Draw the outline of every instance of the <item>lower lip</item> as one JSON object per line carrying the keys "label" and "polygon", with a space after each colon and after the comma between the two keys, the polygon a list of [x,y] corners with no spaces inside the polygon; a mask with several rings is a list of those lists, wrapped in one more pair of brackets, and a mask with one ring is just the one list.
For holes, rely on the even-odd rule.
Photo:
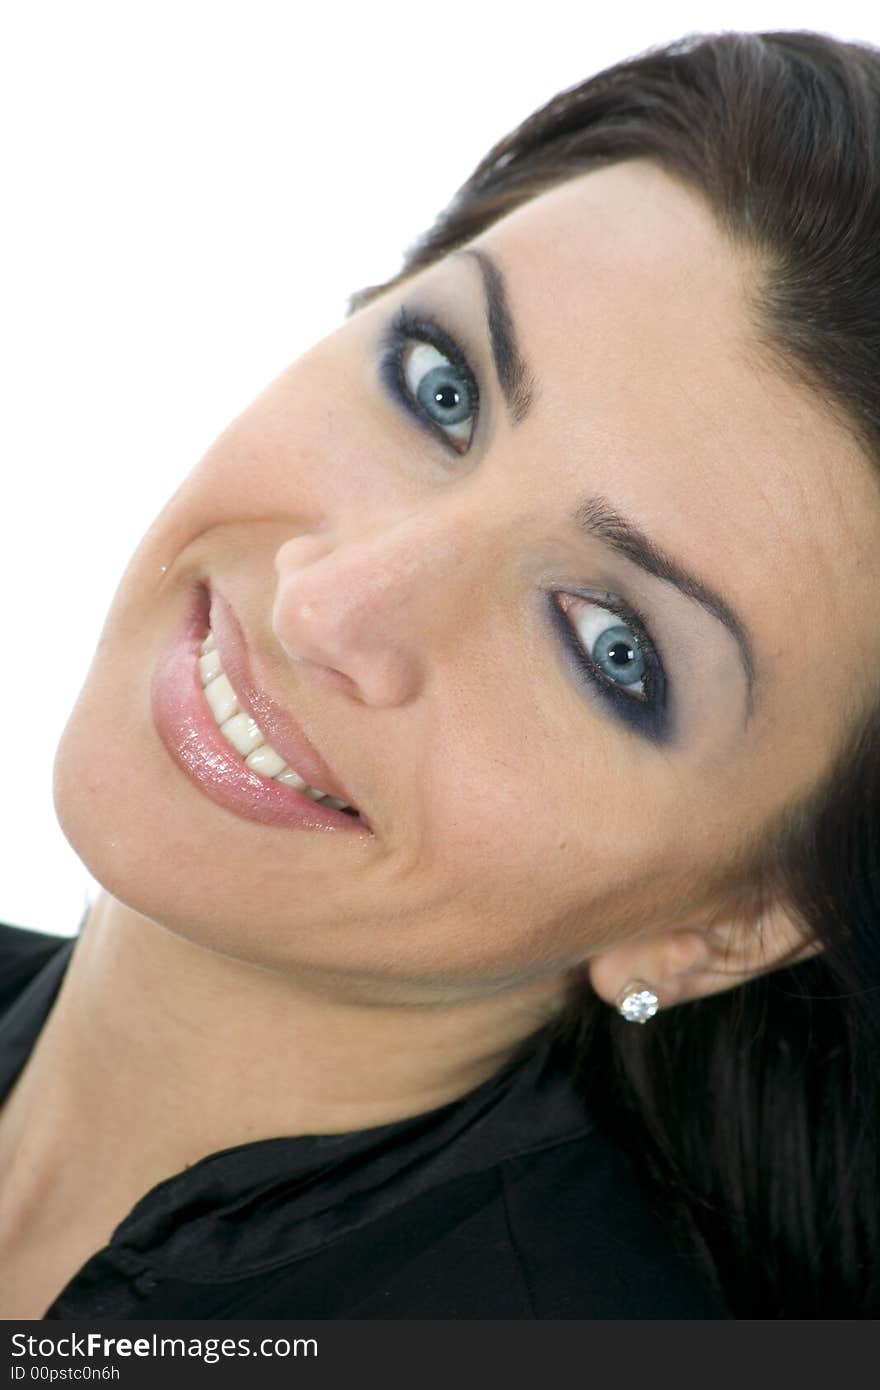
{"label": "lower lip", "polygon": [[185,619],[161,654],[153,675],[151,694],[152,717],[159,737],[178,766],[210,800],[243,818],[275,826],[368,836],[370,832],[362,821],[315,802],[297,790],[253,772],[222,735],[205,700],[198,669],[199,650],[208,630],[210,605],[208,592],[201,587],[195,594]]}

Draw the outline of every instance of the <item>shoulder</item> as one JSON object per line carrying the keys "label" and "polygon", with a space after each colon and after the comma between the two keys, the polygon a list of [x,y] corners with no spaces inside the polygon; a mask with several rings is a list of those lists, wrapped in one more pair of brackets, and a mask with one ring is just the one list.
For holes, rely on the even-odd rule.
{"label": "shoulder", "polygon": [[69,938],[12,925],[0,923],[0,1015],[12,1005],[14,1001],[52,956],[68,942]]}
{"label": "shoulder", "polygon": [[264,1275],[243,1291],[234,1316],[288,1317],[293,1308],[300,1317],[430,1319],[725,1319],[731,1317],[695,1266],[673,1249],[637,1185],[625,1155],[593,1131],[577,1138],[508,1157],[480,1171],[456,1176],[413,1197],[312,1255],[273,1272],[270,1288]]}
{"label": "shoulder", "polygon": [[505,1120],[494,1143],[485,1138],[485,1118],[478,1121],[464,1138],[484,1133],[475,1162],[455,1140],[448,1152],[447,1178],[402,1205],[383,1231],[397,1256],[383,1291],[384,1316],[568,1319],[726,1319],[732,1316],[694,1254],[681,1251],[671,1232],[673,1193],[665,1210],[665,1193],[647,1188],[626,1148],[605,1133],[574,1084],[563,1054],[539,1045],[520,1073],[521,1084],[511,1086],[503,1107]]}
{"label": "shoulder", "polygon": [[675,1249],[643,1189],[626,1154],[596,1129],[579,1139],[505,1161],[501,1168],[501,1183],[510,1239],[529,1291],[534,1313],[537,1318],[585,1318],[722,1319],[730,1316],[693,1260]]}

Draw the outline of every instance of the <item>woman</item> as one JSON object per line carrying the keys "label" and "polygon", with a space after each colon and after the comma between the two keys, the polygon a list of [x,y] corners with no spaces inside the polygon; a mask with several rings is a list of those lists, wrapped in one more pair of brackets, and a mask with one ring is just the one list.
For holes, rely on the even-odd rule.
{"label": "woman", "polygon": [[218,440],[153,525],[125,573],[56,759],[56,803],[65,834],[104,888],[74,944],[7,928],[3,948],[0,1268],[4,1317],[869,1317],[880,1308],[877,1271],[878,577],[880,54],[805,32],[691,38],[619,65],[556,97],[492,150],[390,283],[355,294],[346,324],[288,369]]}

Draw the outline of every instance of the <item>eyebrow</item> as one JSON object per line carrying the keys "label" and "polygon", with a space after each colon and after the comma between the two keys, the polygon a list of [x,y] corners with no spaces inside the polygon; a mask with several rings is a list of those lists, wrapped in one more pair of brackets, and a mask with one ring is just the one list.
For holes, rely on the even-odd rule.
{"label": "eyebrow", "polygon": [[[616,510],[606,498],[594,494],[582,500],[575,510],[573,520],[578,529],[604,542],[647,573],[677,588],[685,597],[696,602],[725,627],[735,640],[747,683],[747,721],[753,713],[756,666],[752,641],[745,624],[728,601],[706,583],[687,570],[631,520]],[[526,417],[535,395],[535,378],[519,348],[504,275],[496,261],[483,248],[463,247],[453,253],[455,257],[467,256],[476,260],[481,272],[485,292],[487,327],[495,370],[512,422],[517,424]]]}
{"label": "eyebrow", "polygon": [[496,374],[512,423],[520,423],[527,415],[533,401],[535,392],[535,379],[518,345],[515,327],[510,308],[505,277],[495,260],[482,248],[466,247],[453,253],[456,257],[467,256],[477,261],[482,277],[485,297],[487,328]]}
{"label": "eyebrow", "polygon": [[747,720],[753,712],[756,669],[753,646],[745,624],[729,603],[706,583],[685,569],[634,523],[620,513],[601,494],[584,498],[571,516],[578,529],[603,541],[649,574],[672,585],[688,598],[697,602],[725,627],[735,639],[747,681],[748,691]]}

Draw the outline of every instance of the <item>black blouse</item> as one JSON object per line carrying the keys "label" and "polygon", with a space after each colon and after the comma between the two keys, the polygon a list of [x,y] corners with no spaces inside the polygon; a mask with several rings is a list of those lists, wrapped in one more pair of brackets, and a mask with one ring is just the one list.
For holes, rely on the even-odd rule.
{"label": "black blouse", "polygon": [[[281,1137],[242,1144],[213,1153],[150,1189],[54,1300],[44,1316],[51,1319],[128,1318],[268,1318],[369,1319],[728,1318],[687,1258],[674,1252],[651,1213],[624,1153],[599,1132],[542,1031],[504,1068],[462,1098],[414,1118],[342,1135]],[[25,1065],[61,983],[76,940],[0,925],[0,1103]]]}

